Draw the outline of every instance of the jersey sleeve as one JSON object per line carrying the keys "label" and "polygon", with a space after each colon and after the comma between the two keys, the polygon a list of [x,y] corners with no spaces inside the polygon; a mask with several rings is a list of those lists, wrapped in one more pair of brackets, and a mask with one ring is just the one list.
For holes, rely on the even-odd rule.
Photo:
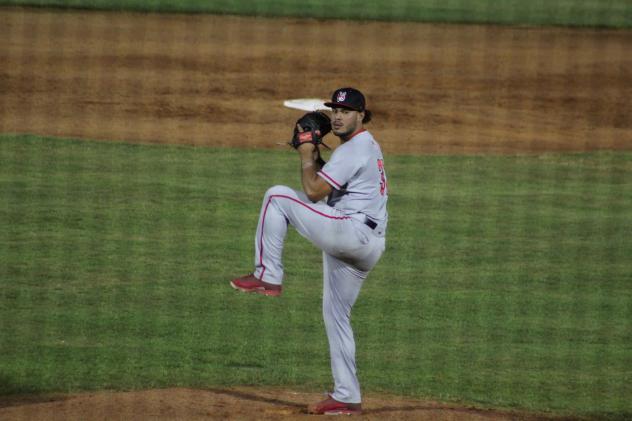
{"label": "jersey sleeve", "polygon": [[341,190],[358,171],[361,167],[362,161],[360,157],[356,156],[349,150],[342,150],[339,147],[332,155],[330,160],[325,165],[318,173],[327,183],[337,190]]}

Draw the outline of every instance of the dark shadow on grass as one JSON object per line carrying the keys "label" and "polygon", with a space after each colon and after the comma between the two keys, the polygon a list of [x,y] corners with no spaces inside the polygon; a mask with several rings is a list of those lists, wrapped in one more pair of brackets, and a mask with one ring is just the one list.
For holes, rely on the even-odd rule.
{"label": "dark shadow on grass", "polygon": [[8,395],[29,394],[34,394],[42,391],[37,388],[37,387],[18,381],[13,377],[8,376],[0,374],[0,398]]}
{"label": "dark shadow on grass", "polygon": [[17,395],[12,395],[0,396],[0,408],[19,406],[34,404],[45,403],[59,401],[63,401],[67,400],[71,398],[70,396],[66,396],[53,394],[34,394],[24,395],[21,394]]}
{"label": "dark shadow on grass", "polygon": [[41,393],[43,392],[34,386],[18,382],[11,378],[0,375],[0,408],[25,405],[31,404],[64,400],[69,398],[61,395]]}

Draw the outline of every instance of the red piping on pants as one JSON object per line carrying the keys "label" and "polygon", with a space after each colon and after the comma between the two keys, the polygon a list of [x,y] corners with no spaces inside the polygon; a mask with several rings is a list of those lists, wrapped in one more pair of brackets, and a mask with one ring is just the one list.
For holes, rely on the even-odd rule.
{"label": "red piping on pants", "polygon": [[343,220],[346,219],[351,219],[350,217],[346,216],[341,217],[331,216],[321,212],[311,207],[305,203],[301,201],[290,196],[284,195],[271,195],[268,200],[264,209],[262,218],[262,222],[260,238],[260,264],[263,268],[259,280],[263,280],[263,276],[265,272],[266,268],[263,262],[263,235],[265,223],[265,219],[267,212],[268,207],[270,203],[273,198],[283,198],[291,200],[303,206],[321,216],[331,219]]}

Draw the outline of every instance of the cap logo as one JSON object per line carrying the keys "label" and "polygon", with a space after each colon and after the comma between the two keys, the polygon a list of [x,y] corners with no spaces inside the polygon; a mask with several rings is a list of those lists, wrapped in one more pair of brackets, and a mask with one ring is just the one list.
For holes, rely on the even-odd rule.
{"label": "cap logo", "polygon": [[346,98],[346,91],[342,91],[338,93],[336,102],[344,102]]}

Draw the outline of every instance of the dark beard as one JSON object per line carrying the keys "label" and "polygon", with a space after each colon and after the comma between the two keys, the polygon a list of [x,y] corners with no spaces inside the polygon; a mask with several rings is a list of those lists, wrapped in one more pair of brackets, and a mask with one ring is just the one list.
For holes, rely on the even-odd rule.
{"label": "dark beard", "polygon": [[354,129],[351,129],[343,133],[333,133],[338,137],[344,139],[346,138],[354,132]]}

